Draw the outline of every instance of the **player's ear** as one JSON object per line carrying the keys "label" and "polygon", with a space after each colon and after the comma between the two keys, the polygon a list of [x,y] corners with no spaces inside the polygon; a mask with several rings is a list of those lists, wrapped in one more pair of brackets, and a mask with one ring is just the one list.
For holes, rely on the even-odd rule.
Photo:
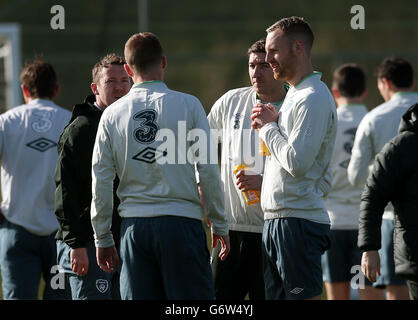
{"label": "player's ear", "polygon": [[292,45],[293,47],[294,52],[298,54],[302,53],[304,50],[304,44],[302,40],[295,40]]}
{"label": "player's ear", "polygon": [[30,98],[30,93],[28,89],[25,85],[22,84],[21,87],[22,93],[25,99]]}
{"label": "player's ear", "polygon": [[51,98],[52,99],[54,99],[58,94],[60,90],[60,86],[57,85],[54,90],[53,95]]}
{"label": "player's ear", "polygon": [[340,93],[338,89],[334,87],[332,87],[331,90],[334,97],[334,99],[338,99],[340,97]]}
{"label": "player's ear", "polygon": [[368,92],[366,88],[363,93],[361,95],[362,100],[364,100],[366,97]]}
{"label": "player's ear", "polygon": [[92,92],[96,95],[99,95],[99,93],[97,89],[97,84],[93,82],[91,84],[91,88]]}
{"label": "player's ear", "polygon": [[167,60],[166,56],[162,56],[161,65],[162,63],[162,68],[165,69],[166,69],[167,65]]}
{"label": "player's ear", "polygon": [[133,77],[134,75],[129,65],[128,64],[124,64],[125,71],[126,71],[129,76],[129,77]]}
{"label": "player's ear", "polygon": [[389,90],[393,89],[393,83],[391,81],[386,78],[381,78],[383,85],[385,90]]}

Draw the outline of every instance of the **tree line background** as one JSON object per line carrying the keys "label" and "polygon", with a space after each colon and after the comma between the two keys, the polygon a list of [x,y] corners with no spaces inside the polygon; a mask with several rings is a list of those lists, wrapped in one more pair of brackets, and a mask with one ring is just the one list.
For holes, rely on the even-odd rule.
{"label": "tree line background", "polygon": [[[389,55],[397,55],[407,58],[418,71],[418,18],[418,0],[379,1],[319,0],[315,1],[223,0],[202,1],[184,0],[148,0],[148,30],[139,30],[139,0],[94,0],[90,1],[74,0],[56,1],[0,0],[0,22],[18,22],[21,26],[22,64],[40,54],[55,66],[58,74],[61,90],[56,100],[58,104],[70,110],[90,93],[91,69],[98,59],[111,51],[123,55],[123,46],[131,34],[142,31],[151,31],[159,36],[168,60],[166,83],[172,89],[192,94],[198,97],[208,112],[215,101],[229,89],[250,85],[247,64],[247,49],[253,42],[266,35],[265,29],[282,17],[297,15],[306,18],[314,31],[315,39],[312,55],[314,69],[323,73],[323,80],[331,87],[332,71],[342,63],[357,62],[365,71],[367,76],[368,92],[366,103],[370,109],[383,102],[377,90],[374,70],[383,58]],[[52,30],[49,22],[53,16],[50,12],[51,7],[58,4],[65,8],[65,30]],[[365,10],[365,30],[353,30],[349,24],[353,16],[350,12],[351,6],[361,4]]]}

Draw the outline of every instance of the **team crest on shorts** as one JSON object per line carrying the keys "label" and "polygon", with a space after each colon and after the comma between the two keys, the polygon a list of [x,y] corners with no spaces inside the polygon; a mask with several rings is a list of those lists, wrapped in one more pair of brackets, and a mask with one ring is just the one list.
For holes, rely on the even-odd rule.
{"label": "team crest on shorts", "polygon": [[99,292],[104,293],[108,290],[109,286],[109,284],[107,280],[102,279],[98,279],[96,282],[96,288],[97,288]]}

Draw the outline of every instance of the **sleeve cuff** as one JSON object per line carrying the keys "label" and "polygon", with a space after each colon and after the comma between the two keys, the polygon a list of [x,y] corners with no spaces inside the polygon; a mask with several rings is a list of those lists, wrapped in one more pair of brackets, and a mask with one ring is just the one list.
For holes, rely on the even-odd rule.
{"label": "sleeve cuff", "polygon": [[111,234],[99,239],[95,239],[95,244],[96,248],[106,248],[115,246],[115,243],[113,239],[113,237]]}
{"label": "sleeve cuff", "polygon": [[228,224],[221,224],[223,225],[216,224],[216,226],[214,222],[212,222],[212,224],[211,229],[213,233],[219,236],[225,236],[229,235],[229,228]]}
{"label": "sleeve cuff", "polygon": [[85,242],[80,240],[81,241],[77,241],[73,240],[75,241],[65,241],[67,245],[71,247],[71,249],[83,248],[87,246]]}

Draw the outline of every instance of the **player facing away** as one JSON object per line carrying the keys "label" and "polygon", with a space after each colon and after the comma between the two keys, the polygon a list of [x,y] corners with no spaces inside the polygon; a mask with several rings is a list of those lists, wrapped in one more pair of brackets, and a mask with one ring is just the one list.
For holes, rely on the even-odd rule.
{"label": "player facing away", "polygon": [[93,153],[93,180],[92,187],[93,197],[91,213],[99,266],[106,271],[112,271],[119,259],[110,229],[112,212],[112,182],[116,173],[119,178],[118,195],[120,199],[119,213],[122,218],[121,227],[121,245],[120,254],[122,262],[120,285],[122,299],[214,299],[213,281],[205,233],[202,222],[203,212],[195,176],[194,166],[196,162],[203,192],[206,196],[207,214],[212,223],[212,245],[222,241],[221,259],[226,259],[230,248],[227,221],[224,209],[223,189],[217,162],[209,161],[211,148],[201,148],[198,155],[193,150],[187,156],[187,134],[196,129],[209,147],[213,143],[208,122],[203,107],[196,97],[169,89],[163,81],[167,63],[159,40],[153,33],[139,33],[130,37],[125,45],[126,70],[135,83],[129,93],[105,110],[100,121]]}
{"label": "player facing away", "polygon": [[271,154],[266,160],[261,193],[261,206],[264,213],[263,248],[266,263],[264,275],[266,290],[266,299],[319,299],[322,292],[322,280],[321,255],[329,246],[330,221],[322,197],[328,192],[330,185],[327,173],[334,145],[337,128],[337,118],[334,100],[327,86],[320,80],[321,74],[313,71],[310,57],[314,37],[310,26],[303,18],[291,17],[282,19],[267,29],[266,48],[266,60],[272,68],[276,79],[288,82],[290,86],[279,113],[271,106],[256,105],[253,109],[252,120],[253,127],[259,129],[259,134]]}
{"label": "player facing away", "polygon": [[[383,60],[376,70],[378,89],[385,102],[375,108],[364,117],[360,123],[356,134],[348,170],[348,178],[353,185],[364,185],[367,179],[369,168],[377,154],[389,140],[396,136],[402,115],[406,112],[409,107],[418,102],[418,93],[412,92],[413,86],[413,70],[411,64],[403,58],[397,57],[388,57]],[[395,274],[393,250],[394,215],[392,205],[388,205],[383,216],[382,227],[382,246],[378,253],[374,250],[363,253],[362,259],[372,260],[374,264],[379,253],[381,262],[380,274],[373,286],[386,290],[386,299],[390,300],[397,299],[409,299],[408,289],[404,280]]]}
{"label": "player facing away", "polygon": [[[282,80],[274,80],[273,71],[265,60],[265,37],[252,45],[248,50],[248,70],[252,86],[230,90],[217,100],[211,109],[208,118],[211,129],[219,131],[219,141],[222,145],[222,156],[221,175],[225,191],[225,208],[229,222],[231,251],[227,259],[223,261],[219,258],[220,244],[212,252],[212,268],[214,275],[216,299],[234,299],[243,300],[248,293],[250,299],[260,300],[265,298],[262,257],[262,233],[264,221],[263,214],[259,202],[249,205],[242,194],[248,190],[256,190],[260,193],[264,163],[264,156],[259,154],[259,143],[258,132],[251,127],[251,109],[258,102],[271,103],[278,112],[286,94]],[[252,173],[247,175],[243,169],[234,174],[235,167],[241,163],[245,163]]]}
{"label": "player facing away", "polygon": [[[364,72],[356,63],[346,63],[336,69],[333,75],[332,92],[337,105],[338,127],[334,149],[330,164],[332,181],[331,188],[325,199],[325,203],[331,222],[331,229],[330,233],[331,247],[322,255],[323,278],[325,285],[328,300],[349,300],[351,283],[361,264],[361,251],[357,248],[358,222],[360,211],[360,201],[363,186],[352,186],[348,180],[347,170],[356,131],[361,119],[369,112],[363,102],[367,93],[366,86],[366,78]],[[357,284],[360,300],[381,298],[381,291],[372,287],[371,283],[364,277],[364,284]]]}
{"label": "player facing away", "polygon": [[[55,174],[56,189],[55,196],[55,211],[59,224],[59,229],[56,235],[58,252],[58,260],[59,264],[69,279],[73,300],[110,299],[120,299],[119,280],[119,271],[110,274],[100,269],[97,263],[90,213],[91,199],[91,162],[94,144],[98,126],[103,111],[114,102],[129,92],[131,86],[130,79],[124,68],[125,60],[114,54],[109,54],[94,65],[92,72],[92,79],[91,88],[93,93],[86,98],[85,102],[74,106],[71,119],[60,138],[58,145],[58,161]],[[120,218],[117,211],[119,200],[115,195],[114,200],[112,227],[118,249],[119,238]]]}
{"label": "player facing away", "polygon": [[20,76],[22,92],[26,104],[13,108],[0,116],[1,185],[2,197],[1,212],[4,219],[1,224],[0,233],[0,263],[3,295],[3,299],[37,299],[41,274],[46,283],[42,299],[65,299],[69,297],[68,283],[64,289],[51,287],[51,281],[54,274],[50,271],[57,263],[57,252],[54,236],[58,227],[57,221],[54,215],[54,170],[57,160],[56,146],[60,135],[70,119],[71,113],[52,102],[59,90],[56,73],[52,65],[38,58],[36,60],[25,65]]}

